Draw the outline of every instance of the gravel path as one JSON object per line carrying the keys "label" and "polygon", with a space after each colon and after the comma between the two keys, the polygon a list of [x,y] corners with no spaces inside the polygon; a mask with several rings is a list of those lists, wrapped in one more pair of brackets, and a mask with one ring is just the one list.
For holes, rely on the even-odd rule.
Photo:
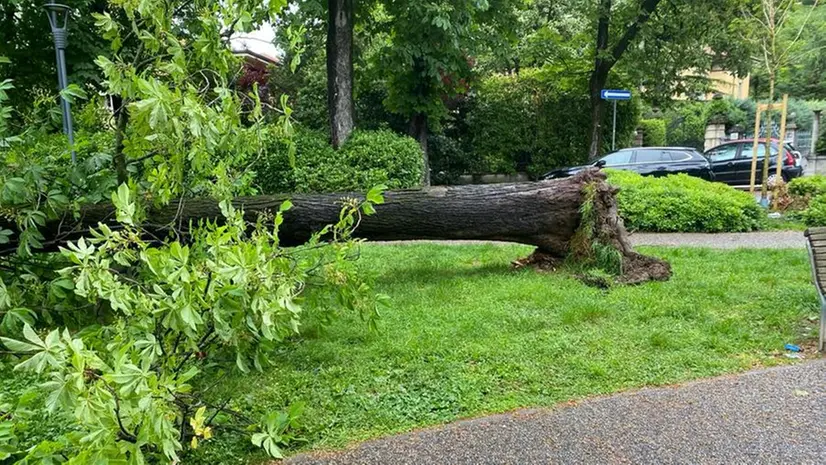
{"label": "gravel path", "polygon": [[292,465],[349,464],[538,464],[569,463],[617,464],[632,463],[681,463],[704,464],[731,463],[788,463],[805,464],[826,463],[826,359],[808,363],[689,383],[681,386],[649,389],[566,404],[551,410],[528,410],[464,421],[421,431],[367,442],[346,451],[298,456],[285,462]]}
{"label": "gravel path", "polygon": [[732,233],[705,234],[701,233],[635,233],[630,236],[631,242],[636,245],[704,247],[724,249],[743,248],[805,248],[806,244],[803,232],[797,231],[772,231],[770,232]]}

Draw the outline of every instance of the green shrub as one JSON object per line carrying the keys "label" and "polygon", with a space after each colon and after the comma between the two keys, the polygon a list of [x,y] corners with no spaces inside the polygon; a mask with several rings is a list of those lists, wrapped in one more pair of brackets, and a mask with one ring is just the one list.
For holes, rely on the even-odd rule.
{"label": "green shrub", "polygon": [[415,187],[421,182],[423,167],[423,160],[421,148],[416,140],[410,137],[398,134],[390,130],[381,129],[369,131],[355,131],[342,149],[347,161],[355,171],[356,189],[369,189],[378,184],[384,184],[392,189]]}
{"label": "green shrub", "polygon": [[[799,131],[811,131],[814,118],[814,114],[813,109],[819,108],[818,100],[809,102],[797,99],[793,97],[789,99],[787,113],[797,126]],[[755,120],[758,103],[768,103],[768,99],[762,96],[759,102],[753,99],[739,100],[735,100],[737,106],[746,117],[739,123],[751,132]],[[779,122],[781,117],[780,104],[773,106],[772,117],[772,121]],[[763,113],[762,117],[764,122],[767,114]]]}
{"label": "green shrub", "polygon": [[[581,164],[587,161],[590,121],[590,106],[585,82],[567,79],[554,72],[537,69],[526,69],[515,75],[496,75],[481,81],[471,102],[467,119],[469,150],[475,157],[474,169],[483,172],[511,173],[524,170],[536,176],[556,167]],[[630,145],[638,116],[637,104],[624,102],[618,105],[617,126],[617,143],[620,147]],[[611,135],[609,130],[605,132],[603,152],[610,150]],[[611,108],[606,111],[603,127],[611,128]]]}
{"label": "green shrub", "polygon": [[332,148],[325,133],[308,129],[298,129],[295,138],[296,150],[294,168],[290,164],[287,144],[278,135],[270,135],[267,156],[254,165],[256,172],[256,183],[264,193],[295,192],[319,192],[364,191],[381,183],[392,189],[414,187],[421,181],[423,162],[421,150],[417,142],[411,138],[399,135],[389,130],[355,131],[345,145],[338,151]]}
{"label": "green shrub", "polygon": [[702,102],[692,102],[682,104],[670,109],[666,112],[667,127],[666,136],[667,145],[672,146],[680,146],[691,147],[702,149],[704,144],[704,137],[706,125],[706,117],[703,104]]}
{"label": "green shrub", "polygon": [[666,121],[659,119],[644,119],[640,121],[639,126],[643,131],[643,145],[649,147],[666,146]]}
{"label": "green shrub", "polygon": [[646,177],[627,171],[607,170],[609,183],[621,188],[618,197],[619,210],[629,230],[636,230],[658,232],[738,232],[758,229],[763,221],[764,213],[752,196],[747,193],[738,191],[724,184],[710,182],[683,174],[673,175],[665,177]]}
{"label": "green shrub", "polygon": [[808,195],[813,197],[822,194],[826,194],[826,176],[820,175],[815,175],[813,176],[800,177],[792,180],[788,185],[789,193],[798,196],[804,196]]}
{"label": "green shrub", "polygon": [[106,131],[109,126],[108,122],[112,119],[112,114],[106,109],[104,96],[94,96],[74,112],[75,126],[75,131],[97,132]]}
{"label": "green shrub", "polygon": [[801,218],[807,226],[815,227],[826,226],[826,194],[819,194],[811,200],[807,209],[801,213]]}
{"label": "green shrub", "polygon": [[729,99],[715,99],[710,101],[688,101],[682,102],[667,110],[665,114],[666,128],[666,144],[672,146],[679,146],[694,147],[701,151],[704,147],[705,130],[709,121],[713,119],[726,123],[727,128],[737,125],[742,126],[754,121],[754,112],[751,113],[751,119],[748,118],[750,105],[756,109],[754,102],[746,100],[740,101]]}

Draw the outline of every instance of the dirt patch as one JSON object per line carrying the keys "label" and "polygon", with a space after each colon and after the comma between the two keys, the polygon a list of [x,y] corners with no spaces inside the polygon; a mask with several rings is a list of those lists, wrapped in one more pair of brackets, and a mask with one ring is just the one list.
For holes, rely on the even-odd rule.
{"label": "dirt patch", "polygon": [[[667,281],[673,274],[669,263],[658,258],[644,255],[634,252],[629,252],[623,257],[622,274],[616,277],[616,283],[630,285],[642,284],[648,281]],[[516,269],[531,267],[542,272],[554,272],[563,267],[566,259],[544,252],[537,249],[529,256],[512,262],[512,266]],[[577,277],[587,285],[603,288],[607,287],[601,282],[591,282],[592,278],[583,275]]]}
{"label": "dirt patch", "polygon": [[531,267],[544,272],[550,272],[557,271],[564,263],[564,259],[549,253],[543,252],[537,249],[527,257],[513,261],[512,265],[515,269],[519,269],[527,267]]}
{"label": "dirt patch", "polygon": [[671,265],[667,262],[661,259],[655,257],[643,255],[635,252],[629,252],[624,255],[622,274],[617,278],[617,282],[624,284],[640,284],[649,281],[667,281],[672,275]]}

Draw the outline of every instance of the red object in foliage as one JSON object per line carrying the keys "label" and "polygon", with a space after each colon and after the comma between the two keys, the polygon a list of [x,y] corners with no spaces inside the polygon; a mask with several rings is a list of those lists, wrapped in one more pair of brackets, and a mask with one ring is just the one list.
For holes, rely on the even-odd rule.
{"label": "red object in foliage", "polygon": [[246,62],[244,65],[244,69],[238,81],[238,85],[243,89],[248,89],[252,88],[254,83],[258,83],[259,87],[266,85],[268,81],[269,75],[268,71],[265,66]]}

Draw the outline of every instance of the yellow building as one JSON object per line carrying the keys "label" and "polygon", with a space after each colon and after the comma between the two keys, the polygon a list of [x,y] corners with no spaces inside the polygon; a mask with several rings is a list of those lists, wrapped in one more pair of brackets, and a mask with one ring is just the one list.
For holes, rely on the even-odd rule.
{"label": "yellow building", "polygon": [[730,97],[736,99],[747,99],[749,96],[749,89],[750,81],[749,76],[742,78],[737,77],[733,73],[720,69],[709,72],[707,76],[714,90],[706,95],[706,99],[711,99],[716,92],[726,97]]}
{"label": "yellow building", "polygon": [[[715,94],[719,94],[724,97],[728,97],[736,99],[748,99],[750,88],[750,76],[740,78],[728,71],[714,68],[702,77],[708,79],[711,87],[710,91],[704,94],[691,96],[696,100],[709,100],[713,98]],[[689,98],[686,94],[680,94],[673,97],[678,100],[685,100]],[[699,76],[687,70],[683,75],[695,78]]]}

